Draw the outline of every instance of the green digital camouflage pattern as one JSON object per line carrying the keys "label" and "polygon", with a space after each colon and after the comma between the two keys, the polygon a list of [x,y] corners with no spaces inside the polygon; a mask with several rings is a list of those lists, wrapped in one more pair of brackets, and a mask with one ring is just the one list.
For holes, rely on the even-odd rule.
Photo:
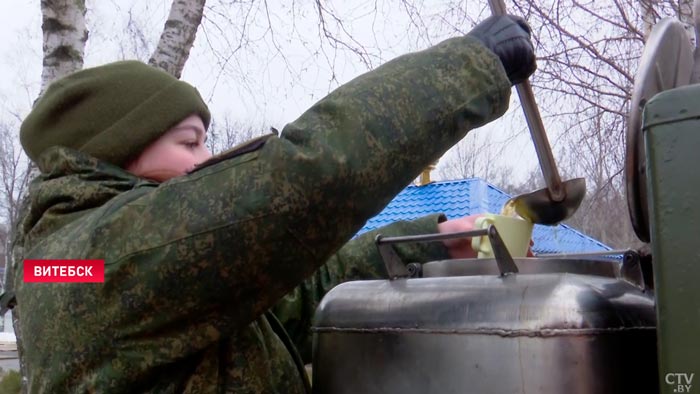
{"label": "green digital camouflage pattern", "polygon": [[[338,280],[378,275],[376,256],[362,264],[363,259],[375,254],[365,237],[357,241],[358,248],[332,256],[369,219],[424,168],[462,138],[468,130],[494,119],[506,110],[511,88],[497,57],[470,38],[454,38],[422,52],[402,56],[338,88],[285,128],[280,138],[271,138],[259,149],[217,163],[159,185],[134,177],[125,171],[66,148],[51,148],[38,159],[43,175],[31,185],[32,204],[23,219],[18,249],[23,247],[24,259],[105,259],[105,284],[54,284],[24,283],[21,259],[16,267],[17,312],[21,318],[22,353],[30,392],[153,393],[302,393],[305,386],[292,358],[294,352],[274,330],[275,319],[266,312],[273,308],[303,351],[306,346],[310,312],[318,297]],[[330,264],[311,277],[328,260]],[[426,255],[445,252],[425,250]]]}
{"label": "green digital camouflage pattern", "polygon": [[[374,241],[377,235],[395,236],[437,233],[437,222],[445,219],[443,215],[431,215],[412,221],[401,221],[364,234],[346,244],[307,280],[284,297],[271,309],[282,324],[306,364],[311,363],[312,338],[310,329],[314,313],[322,297],[333,287],[340,283],[351,280],[383,279],[387,277],[386,269]],[[448,259],[447,250],[440,243],[409,243],[393,245],[397,253],[405,262],[424,262]]]}

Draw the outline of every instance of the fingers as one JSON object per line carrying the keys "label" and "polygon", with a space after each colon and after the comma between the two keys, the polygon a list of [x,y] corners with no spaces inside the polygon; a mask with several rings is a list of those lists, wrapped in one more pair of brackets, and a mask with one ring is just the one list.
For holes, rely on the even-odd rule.
{"label": "fingers", "polygon": [[469,35],[480,40],[490,50],[499,57],[508,77],[512,84],[517,84],[527,79],[535,70],[537,65],[531,38],[531,29],[523,18],[510,15],[504,16],[493,16],[483,21],[472,29]]}

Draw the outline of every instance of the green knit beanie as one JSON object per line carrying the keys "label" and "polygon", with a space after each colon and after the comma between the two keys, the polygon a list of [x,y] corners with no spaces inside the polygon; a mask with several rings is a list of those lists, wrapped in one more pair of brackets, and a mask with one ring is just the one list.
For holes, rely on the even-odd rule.
{"label": "green knit beanie", "polygon": [[21,125],[20,138],[23,148],[34,162],[44,150],[56,146],[62,146],[79,150],[97,158],[122,167],[135,158],[151,143],[172,127],[190,115],[198,113],[207,128],[210,120],[209,110],[196,89],[187,83],[178,80],[166,72],[137,61],[122,61],[76,72],[52,83],[36,103],[33,109]]}

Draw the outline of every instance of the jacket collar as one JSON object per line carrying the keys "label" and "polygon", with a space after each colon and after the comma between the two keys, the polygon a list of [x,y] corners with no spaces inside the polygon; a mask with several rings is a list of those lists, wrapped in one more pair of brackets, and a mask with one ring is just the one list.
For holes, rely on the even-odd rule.
{"label": "jacket collar", "polygon": [[41,237],[54,231],[94,208],[100,207],[116,196],[139,186],[151,185],[156,186],[155,182],[140,178],[117,166],[99,160],[84,153],[65,147],[52,147],[41,154],[36,163],[41,170],[41,174],[31,182],[29,189],[29,205],[22,216],[20,227],[20,238],[31,233],[31,238]]}

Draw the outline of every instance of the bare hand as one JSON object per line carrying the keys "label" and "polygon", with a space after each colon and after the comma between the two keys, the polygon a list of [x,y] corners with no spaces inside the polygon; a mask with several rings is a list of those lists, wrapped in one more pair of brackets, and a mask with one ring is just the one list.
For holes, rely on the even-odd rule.
{"label": "bare hand", "polygon": [[[484,214],[476,214],[446,221],[438,224],[438,233],[448,233],[472,231],[476,229],[474,224],[477,219]],[[465,258],[476,258],[478,253],[472,249],[471,242],[471,238],[458,238],[443,241],[443,243],[447,248],[449,256],[454,259]],[[530,243],[530,248],[528,248],[527,257],[534,257],[531,248],[535,243],[531,240]]]}
{"label": "bare hand", "polygon": [[[447,248],[449,256],[454,259],[463,258],[477,258],[477,253],[472,249],[471,242],[471,238],[458,238],[454,239],[444,240],[443,243]],[[462,232],[475,230],[474,222],[483,214],[476,214],[446,221],[438,224],[438,233],[445,233]]]}

